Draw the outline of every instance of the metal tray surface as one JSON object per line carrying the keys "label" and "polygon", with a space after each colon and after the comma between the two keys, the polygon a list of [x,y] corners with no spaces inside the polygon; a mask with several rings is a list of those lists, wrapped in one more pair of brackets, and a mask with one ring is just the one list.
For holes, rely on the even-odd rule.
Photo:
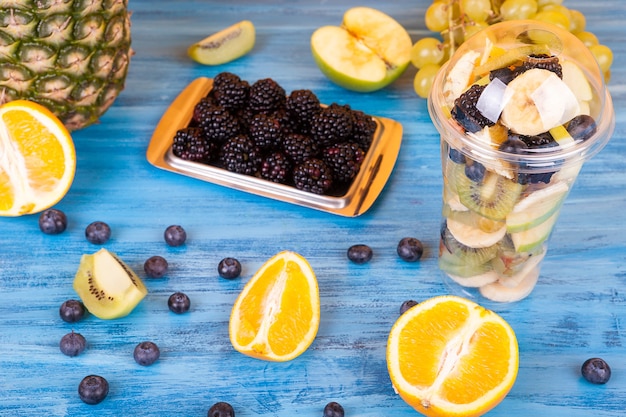
{"label": "metal tray surface", "polygon": [[301,190],[291,186],[276,183],[252,176],[234,173],[216,166],[185,160],[174,155],[171,148],[176,131],[189,125],[195,105],[200,99],[208,94],[212,87],[213,79],[201,77],[194,80],[175,98],[163,115],[153,133],[146,154],[147,160],[154,166],[162,169],[245,192],[348,217],[356,217],[367,211],[379,196],[393,170],[399,151],[402,139],[402,127],[400,123],[388,118],[372,116],[377,125],[373,140],[358,174],[344,195],[338,196],[319,195]]}

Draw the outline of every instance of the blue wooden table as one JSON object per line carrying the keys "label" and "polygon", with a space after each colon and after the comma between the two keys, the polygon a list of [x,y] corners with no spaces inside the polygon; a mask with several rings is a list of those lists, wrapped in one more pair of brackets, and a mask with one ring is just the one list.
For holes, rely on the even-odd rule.
{"label": "blue wooden table", "polygon": [[[125,90],[99,124],[74,133],[78,161],[75,180],[67,196],[56,206],[69,216],[69,229],[54,237],[39,232],[37,215],[0,219],[0,416],[204,416],[215,401],[228,401],[240,416],[320,416],[327,401],[339,401],[349,416],[398,417],[417,415],[392,390],[385,363],[386,338],[404,299],[420,300],[448,292],[440,280],[437,259],[441,185],[439,138],[429,118],[425,102],[412,92],[413,67],[389,88],[370,94],[351,93],[330,83],[316,68],[308,46],[311,33],[319,26],[339,23],[344,11],[355,4],[347,1],[131,1],[134,54]],[[536,289],[527,300],[497,309],[516,331],[520,348],[520,374],[510,394],[489,416],[624,416],[626,405],[626,142],[626,4],[621,0],[565,0],[566,6],[584,11],[589,29],[614,50],[615,58],[610,85],[618,118],[615,134],[608,146],[585,166],[562,211]],[[349,218],[252,195],[157,169],[148,163],[144,155],[154,128],[172,100],[195,77],[211,77],[227,69],[250,81],[271,76],[287,90],[303,88],[313,89],[324,103],[347,103],[368,113],[395,119],[404,126],[404,138],[394,172],[376,203],[362,216]],[[267,258],[286,248],[304,254],[315,270],[320,284],[321,316],[319,334],[308,351],[289,363],[270,363],[242,356],[230,346],[227,327],[231,306],[242,287]],[[143,276],[143,262],[152,255],[162,255],[171,263],[167,278],[147,281],[150,293],[130,316],[109,322],[90,316],[75,325],[62,322],[57,312],[62,301],[76,296],[71,286],[81,255],[99,249],[85,240],[84,228],[95,219],[109,223],[113,237],[104,247],[117,253]],[[252,19],[258,31],[255,49],[244,58],[214,69],[196,64],[185,55],[188,44],[241,19]],[[428,0],[384,2],[365,0],[359,4],[377,7],[398,19],[415,40],[429,34],[422,21]],[[76,393],[79,381],[91,372],[106,377],[111,385],[109,397],[96,407],[83,404]],[[579,376],[582,362],[593,355],[605,358],[614,370],[611,380],[604,386],[590,385]],[[422,239],[427,249],[421,262],[405,263],[396,255],[396,243],[405,235]],[[161,346],[161,360],[151,367],[141,367],[131,358],[135,344],[149,339]],[[83,334],[89,343],[85,352],[74,359],[60,354],[58,340],[72,329]],[[244,264],[241,278],[230,281],[217,277],[217,263],[226,256],[236,257]],[[375,255],[370,263],[357,266],[346,259],[346,249],[357,242],[371,245]],[[188,232],[187,245],[173,249],[164,243],[163,231],[170,224],[181,224]],[[188,293],[193,307],[185,316],[168,312],[167,299],[174,290]]]}

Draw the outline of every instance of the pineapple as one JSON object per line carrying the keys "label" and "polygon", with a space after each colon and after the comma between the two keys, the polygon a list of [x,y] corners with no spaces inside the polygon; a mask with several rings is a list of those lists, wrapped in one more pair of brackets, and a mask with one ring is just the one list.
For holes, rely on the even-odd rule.
{"label": "pineapple", "polygon": [[123,89],[131,54],[130,17],[127,7],[127,0],[0,0],[0,104],[20,98],[35,101],[45,106],[55,113],[70,130],[80,129],[93,123],[108,109]]}

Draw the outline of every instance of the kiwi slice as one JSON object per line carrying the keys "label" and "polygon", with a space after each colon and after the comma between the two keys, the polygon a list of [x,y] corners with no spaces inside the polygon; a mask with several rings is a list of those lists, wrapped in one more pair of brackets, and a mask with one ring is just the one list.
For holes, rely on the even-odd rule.
{"label": "kiwi slice", "polygon": [[95,316],[102,319],[113,319],[126,316],[132,311],[147,294],[147,289],[142,281],[132,269],[113,253],[103,248],[92,254],[85,254],[81,257],[80,264],[72,286],[83,302],[88,311]]}
{"label": "kiwi slice", "polygon": [[456,182],[457,190],[461,203],[470,209],[489,219],[499,221],[504,220],[512,210],[519,198],[523,189],[523,186],[512,180],[488,170],[481,182],[476,182],[468,178],[462,170],[456,170]]}
{"label": "kiwi slice", "polygon": [[441,232],[441,236],[443,247],[448,250],[447,259],[452,264],[472,266],[478,266],[486,263],[491,260],[496,256],[498,249],[498,243],[488,247],[478,248],[473,248],[465,245],[455,239],[455,238],[445,224],[444,225]]}

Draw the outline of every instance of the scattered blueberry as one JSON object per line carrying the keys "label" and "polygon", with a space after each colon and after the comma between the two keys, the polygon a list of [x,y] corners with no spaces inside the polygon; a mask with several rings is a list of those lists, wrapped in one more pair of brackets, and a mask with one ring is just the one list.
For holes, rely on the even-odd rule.
{"label": "scattered blueberry", "polygon": [[235,417],[235,412],[233,408],[229,403],[225,402],[217,402],[211,406],[208,412],[208,417]]}
{"label": "scattered blueberry", "polygon": [[135,347],[134,351],[133,356],[135,360],[138,364],[143,366],[147,366],[151,365],[159,359],[160,355],[160,350],[157,345],[153,342],[149,341],[145,341],[140,343]]}
{"label": "scattered blueberry", "polygon": [[108,224],[100,221],[95,221],[88,225],[85,230],[85,234],[86,238],[90,243],[95,244],[103,244],[107,242],[110,238],[111,234],[111,230]]}
{"label": "scattered blueberry", "polygon": [[397,253],[400,258],[408,262],[415,262],[421,259],[423,252],[423,245],[421,241],[416,238],[410,237],[403,237],[399,242],[397,248]]}
{"label": "scattered blueberry", "polygon": [[167,273],[168,267],[168,263],[166,259],[160,256],[153,256],[145,261],[144,266],[144,270],[147,276],[151,278],[161,278]]}
{"label": "scattered blueberry", "polygon": [[69,299],[62,303],[59,309],[59,314],[63,321],[70,323],[74,323],[80,320],[84,317],[86,311],[84,305],[81,301],[73,299]]}
{"label": "scattered blueberry", "polygon": [[67,218],[65,214],[61,211],[57,209],[47,209],[40,214],[39,219],[39,228],[43,233],[52,235],[61,233],[66,230],[67,226]]}
{"label": "scattered blueberry", "polygon": [[168,302],[168,306],[171,311],[177,314],[182,314],[186,312],[190,309],[190,301],[189,297],[185,294],[181,292],[175,292],[169,297]]}
{"label": "scattered blueberry", "polygon": [[344,417],[344,410],[343,408],[339,403],[335,402],[330,402],[325,406],[324,410],[323,415],[322,417]]}
{"label": "scattered blueberry", "polygon": [[595,384],[604,384],[608,382],[611,376],[611,370],[609,366],[603,359],[599,358],[590,358],[585,361],[582,366],[581,371],[583,377],[588,381]]}
{"label": "scattered blueberry", "polygon": [[185,242],[187,237],[186,232],[180,225],[172,225],[167,227],[164,233],[164,238],[166,243],[170,246],[174,247],[183,245]]}
{"label": "scattered blueberry", "polygon": [[109,385],[106,379],[97,375],[88,375],[80,383],[78,387],[78,393],[82,401],[88,404],[94,405],[103,401],[109,393]]}
{"label": "scattered blueberry", "polygon": [[234,258],[228,257],[221,260],[218,265],[218,273],[220,277],[228,279],[233,279],[239,277],[242,271],[242,267],[239,261]]}
{"label": "scattered blueberry", "polygon": [[486,169],[483,165],[477,162],[474,162],[470,165],[465,165],[465,175],[471,180],[477,183],[481,183],[484,178]]}
{"label": "scattered blueberry", "polygon": [[400,307],[400,312],[401,316],[403,314],[412,307],[418,304],[418,302],[414,300],[407,300],[403,302]]}
{"label": "scattered blueberry", "polygon": [[347,252],[347,257],[353,262],[359,264],[363,264],[368,262],[372,259],[373,255],[373,251],[368,245],[362,244],[357,244],[350,247]]}
{"label": "scattered blueberry", "polygon": [[65,335],[60,339],[59,347],[62,353],[66,355],[71,357],[76,356],[83,352],[86,346],[86,339],[80,333],[76,333],[72,331],[72,332]]}

